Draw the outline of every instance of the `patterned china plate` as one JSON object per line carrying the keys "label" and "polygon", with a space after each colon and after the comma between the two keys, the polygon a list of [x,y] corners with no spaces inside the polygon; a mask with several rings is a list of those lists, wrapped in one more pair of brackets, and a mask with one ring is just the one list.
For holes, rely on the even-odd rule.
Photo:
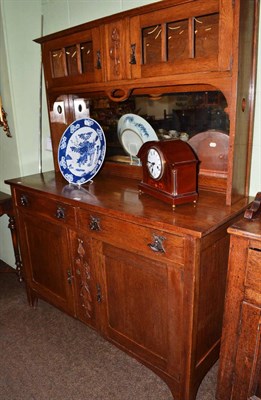
{"label": "patterned china plate", "polygon": [[58,162],[61,173],[68,182],[80,185],[85,183],[93,179],[100,169],[105,159],[106,147],[106,142],[104,133],[100,125],[94,120],[90,118],[83,118],[74,121],[64,132],[61,138],[58,148]]}
{"label": "patterned china plate", "polygon": [[118,137],[125,151],[131,156],[136,157],[139,150],[143,143],[148,141],[152,141],[159,140],[154,130],[150,124],[146,120],[139,116],[135,114],[125,114],[119,119],[118,124],[118,130],[117,128]]}

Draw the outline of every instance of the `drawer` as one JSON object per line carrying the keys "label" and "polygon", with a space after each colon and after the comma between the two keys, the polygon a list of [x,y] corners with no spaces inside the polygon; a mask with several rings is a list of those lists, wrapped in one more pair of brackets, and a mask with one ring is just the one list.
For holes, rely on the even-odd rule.
{"label": "drawer", "polygon": [[76,215],[74,207],[71,206],[63,202],[48,198],[48,195],[43,195],[38,193],[20,189],[15,191],[15,204],[19,210],[21,210],[43,216],[43,217],[71,225],[75,225],[76,221]]}
{"label": "drawer", "polygon": [[156,229],[149,228],[129,222],[97,213],[92,213],[86,210],[78,209],[78,226],[82,229],[89,232],[91,236],[102,241],[113,245],[117,247],[143,255],[150,258],[160,257],[162,260],[169,261],[167,260],[183,265],[184,263],[184,237],[170,234]]}
{"label": "drawer", "polygon": [[250,288],[256,292],[261,294],[261,249],[250,249],[252,248],[248,249],[247,266],[245,280],[245,286]]}

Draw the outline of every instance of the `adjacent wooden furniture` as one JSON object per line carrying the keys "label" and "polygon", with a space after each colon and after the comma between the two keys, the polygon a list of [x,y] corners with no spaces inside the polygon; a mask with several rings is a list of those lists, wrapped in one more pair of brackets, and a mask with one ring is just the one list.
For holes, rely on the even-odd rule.
{"label": "adjacent wooden furniture", "polygon": [[245,198],[233,206],[226,206],[224,194],[201,192],[197,205],[188,204],[179,206],[173,212],[170,205],[144,195],[139,196],[138,181],[99,174],[93,183],[80,188],[65,183],[61,174],[50,172],[7,181],[11,186],[17,216],[26,285],[30,304],[35,306],[38,298],[42,298],[97,330],[105,337],[142,362],[162,377],[170,387],[175,400],[195,400],[197,389],[206,372],[218,358],[221,332],[229,243],[227,227],[242,215],[242,210],[246,208],[249,200]]}
{"label": "adjacent wooden furniture", "polygon": [[[218,358],[221,333],[229,244],[228,227],[242,216],[249,203],[248,188],[251,151],[256,60],[258,1],[230,0],[166,0],[87,23],[36,40],[41,44],[51,131],[55,171],[7,181],[11,186],[18,227],[27,293],[30,304],[35,305],[38,298],[42,298],[92,327],[121,348],[142,362],[162,377],[170,387],[175,400],[194,400],[199,384],[208,370]],[[94,102],[108,106],[104,97],[122,105],[131,97],[134,105],[136,96],[148,95],[153,102],[160,98],[163,93],[206,93],[206,98],[225,99],[227,122],[226,153],[210,152],[209,147],[217,149],[219,142],[205,140],[204,168],[199,170],[199,195],[197,204],[177,205],[175,212],[169,205],[144,194],[139,196],[138,187],[141,177],[141,167],[107,161],[92,183],[79,188],[67,184],[60,174],[57,161],[57,150],[63,131],[76,119],[92,116],[92,106]],[[210,160],[205,154],[215,154],[215,160]]]}
{"label": "adjacent wooden furniture", "polygon": [[5,214],[10,214],[12,211],[12,199],[10,195],[6,193],[2,192],[0,192],[0,216],[4,215]]}
{"label": "adjacent wooden furniture", "polygon": [[0,217],[6,214],[9,218],[9,223],[8,227],[9,227],[11,232],[15,258],[16,269],[17,275],[20,281],[22,280],[22,276],[20,254],[19,250],[17,234],[15,224],[14,211],[12,201],[12,199],[10,195],[3,192],[0,192]]}
{"label": "adjacent wooden furniture", "polygon": [[[249,220],[245,218],[234,224],[228,229],[231,237],[230,242],[230,247],[228,277],[224,318],[218,380],[217,395],[217,400],[236,400],[261,399],[261,279],[261,210],[260,208],[259,215]],[[259,208],[260,206],[261,193],[259,193]]]}

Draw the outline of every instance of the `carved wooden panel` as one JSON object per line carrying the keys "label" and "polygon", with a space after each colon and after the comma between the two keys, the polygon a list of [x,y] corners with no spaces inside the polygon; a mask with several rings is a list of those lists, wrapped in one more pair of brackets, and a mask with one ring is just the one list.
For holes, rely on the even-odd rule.
{"label": "carved wooden panel", "polygon": [[91,318],[92,314],[92,298],[90,290],[90,285],[91,273],[89,264],[86,259],[86,253],[83,246],[83,241],[80,239],[78,239],[78,243],[79,243],[77,252],[79,257],[75,261],[76,269],[76,273],[78,276],[80,281],[79,288],[79,295],[82,301],[80,305],[84,310],[84,312],[87,318]]}
{"label": "carved wooden panel", "polygon": [[107,80],[112,81],[116,80],[116,81],[130,77],[130,62],[131,47],[129,43],[128,20],[123,19],[104,26],[104,35],[105,45],[104,49],[105,53],[104,55],[104,59],[107,63]]}
{"label": "carved wooden panel", "polygon": [[120,46],[121,48],[120,34],[119,30],[117,28],[113,28],[111,33],[110,42],[110,47],[109,54],[112,61],[112,67],[113,75],[117,77],[120,73]]}
{"label": "carved wooden panel", "polygon": [[95,288],[92,286],[94,283],[94,277],[92,276],[92,272],[90,250],[90,246],[89,241],[75,234],[73,241],[74,253],[74,273],[76,296],[76,313],[78,318],[84,322],[93,326],[94,326],[95,317],[94,292]]}

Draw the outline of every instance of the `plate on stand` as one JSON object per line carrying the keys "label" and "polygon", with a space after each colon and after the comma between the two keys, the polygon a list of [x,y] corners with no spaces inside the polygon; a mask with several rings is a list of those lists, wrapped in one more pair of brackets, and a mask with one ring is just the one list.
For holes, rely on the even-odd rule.
{"label": "plate on stand", "polygon": [[150,124],[143,118],[138,115],[134,114],[125,114],[119,119],[117,131],[119,140],[123,147],[126,152],[132,157],[136,157],[140,148],[141,148],[142,144],[148,141],[153,141],[158,140],[156,133]]}
{"label": "plate on stand", "polygon": [[62,135],[58,148],[58,164],[63,177],[70,183],[81,185],[92,180],[99,171],[104,162],[106,150],[106,139],[102,128],[96,121],[90,118],[83,118],[74,121],[71,125],[69,125]]}

